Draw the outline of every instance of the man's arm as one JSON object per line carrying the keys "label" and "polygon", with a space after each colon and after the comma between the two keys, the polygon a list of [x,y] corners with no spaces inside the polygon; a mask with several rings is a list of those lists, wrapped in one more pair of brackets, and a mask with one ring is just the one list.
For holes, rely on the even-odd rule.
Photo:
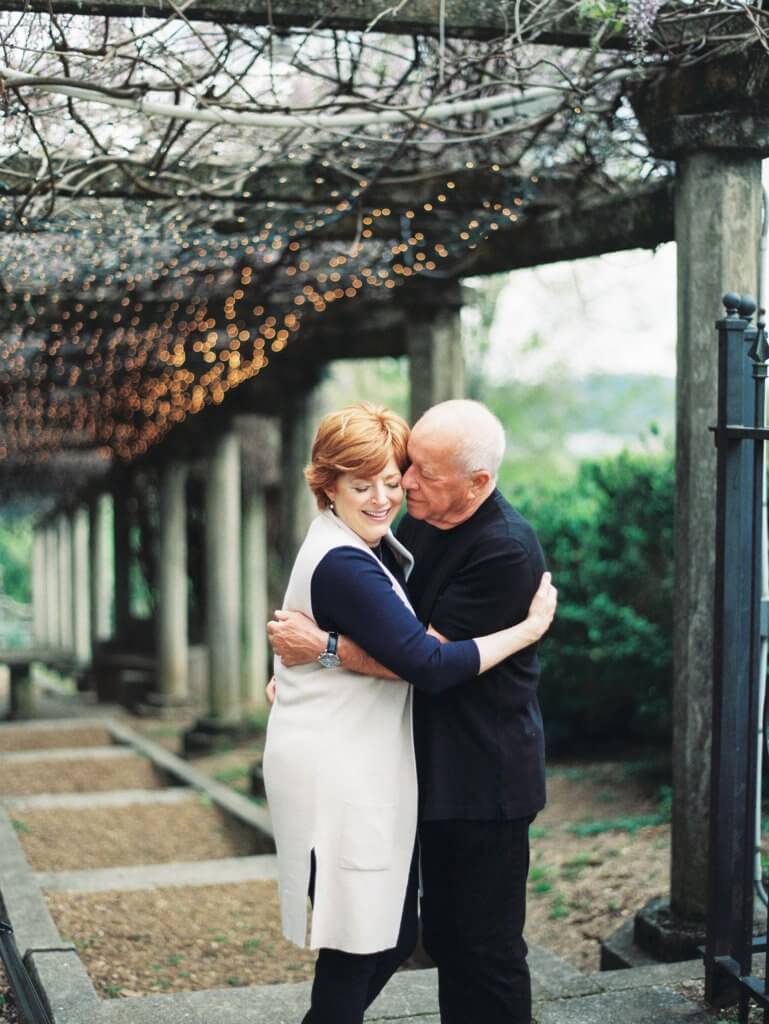
{"label": "man's arm", "polygon": [[[299,611],[275,610],[275,618],[267,623],[268,638],[274,653],[279,656],[287,667],[293,667],[315,661],[326,648],[328,633],[320,629],[312,619]],[[398,679],[396,675],[372,658],[349,637],[340,636],[337,651],[343,667],[348,671],[384,679]]]}

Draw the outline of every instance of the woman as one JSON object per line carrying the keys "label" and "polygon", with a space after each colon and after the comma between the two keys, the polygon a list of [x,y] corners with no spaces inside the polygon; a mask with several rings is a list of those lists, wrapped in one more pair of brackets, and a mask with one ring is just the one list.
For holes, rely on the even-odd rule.
{"label": "woman", "polygon": [[434,694],[468,680],[536,641],[548,628],[554,609],[554,592],[547,573],[524,622],[486,637],[445,644],[429,635],[410,609],[404,586],[413,561],[389,530],[402,502],[401,474],[407,463],[408,425],[390,410],[362,404],[328,415],[320,425],[305,475],[322,512],[312,523],[294,565],[283,604],[313,617],[322,629],[349,636],[398,676],[395,682],[353,674],[336,665],[311,664],[288,669],[276,658],[277,698],[270,717],[263,769],[278,851],[280,897],[285,935],[299,945],[307,944],[307,893],[314,900],[309,946],[319,949],[310,1009],[304,1024],[360,1024],[367,1007],[414,946],[416,935],[416,777],[411,727],[411,683]]}

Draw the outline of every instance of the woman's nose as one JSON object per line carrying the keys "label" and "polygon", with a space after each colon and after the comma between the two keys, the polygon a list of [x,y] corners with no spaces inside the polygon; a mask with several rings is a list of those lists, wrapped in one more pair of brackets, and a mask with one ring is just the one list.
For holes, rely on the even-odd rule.
{"label": "woman's nose", "polygon": [[384,486],[382,483],[374,485],[373,501],[378,505],[384,504],[386,500],[386,494]]}

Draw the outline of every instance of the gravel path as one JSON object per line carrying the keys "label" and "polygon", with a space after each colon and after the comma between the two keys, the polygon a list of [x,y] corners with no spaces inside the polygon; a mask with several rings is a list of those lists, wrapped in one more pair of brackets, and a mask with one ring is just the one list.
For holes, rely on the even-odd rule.
{"label": "gravel path", "polygon": [[26,795],[47,793],[102,791],[120,789],[153,789],[165,787],[165,781],[148,760],[138,757],[97,760],[88,759],[51,762],[38,761],[22,764],[0,764],[0,795]]}
{"label": "gravel path", "polygon": [[103,727],[64,728],[60,729],[27,729],[11,727],[0,729],[0,753],[27,750],[34,750],[108,746],[112,744],[111,734]]}
{"label": "gravel path", "polygon": [[281,937],[276,883],[268,881],[231,885],[105,893],[89,895],[50,893],[48,903],[61,934],[74,941],[99,994],[109,997],[303,980],[312,976],[315,954],[295,947]]}
{"label": "gravel path", "polygon": [[11,814],[27,857],[35,871],[60,871],[157,863],[184,862],[245,855],[263,852],[263,844],[253,830],[226,816],[217,808],[193,797],[190,801],[174,805],[154,804],[80,810],[18,810]]}

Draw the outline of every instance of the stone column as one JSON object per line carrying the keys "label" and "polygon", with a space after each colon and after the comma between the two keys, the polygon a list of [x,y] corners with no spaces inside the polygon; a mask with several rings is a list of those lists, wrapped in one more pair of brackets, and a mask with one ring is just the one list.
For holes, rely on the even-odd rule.
{"label": "stone column", "polygon": [[303,540],[312,517],[317,511],[312,494],[304,480],[303,471],[310,459],[312,443],[317,425],[312,394],[308,392],[302,395],[294,396],[286,402],[281,418],[281,463],[280,472],[281,494],[281,540],[285,586],[296,554]]}
{"label": "stone column", "polygon": [[240,647],[241,501],[239,440],[235,431],[229,430],[214,440],[208,466],[205,509],[206,523],[206,631],[209,661],[208,715],[184,735],[184,748],[187,753],[209,751],[241,730],[240,686]]}
{"label": "stone column", "polygon": [[409,310],[407,317],[407,348],[410,364],[410,416],[412,425],[430,406],[446,400],[464,397],[464,366],[462,350],[460,310],[461,300],[458,292],[452,290],[444,294],[444,301],[441,305],[429,308],[425,311]]}
{"label": "stone column", "polygon": [[45,573],[46,625],[47,629],[46,638],[46,646],[52,650],[57,650],[60,645],[60,626],[59,619],[60,615],[58,585],[59,570],[58,547],[58,530],[55,522],[48,522],[44,528],[45,544]]}
{"label": "stone column", "polygon": [[72,535],[72,572],[71,583],[72,587],[73,635],[73,651],[77,666],[84,666],[90,662],[91,654],[90,629],[89,524],[88,509],[84,506],[78,506],[72,513],[70,519]]}
{"label": "stone column", "polygon": [[108,530],[108,517],[110,509],[110,497],[107,493],[93,496],[89,509],[89,566],[90,588],[90,631],[92,647],[109,638],[112,632],[111,604],[112,600],[110,561],[110,544]]}
{"label": "stone column", "polygon": [[130,487],[127,476],[118,483],[113,492],[114,574],[114,636],[118,641],[127,642],[131,612],[130,607],[130,575],[131,557],[130,534]]}
{"label": "stone column", "polygon": [[46,587],[46,552],[45,529],[37,526],[33,535],[32,562],[33,629],[33,643],[36,649],[48,647],[48,633]]}
{"label": "stone column", "polygon": [[158,604],[157,614],[158,634],[158,694],[153,696],[163,705],[185,704],[189,699],[188,678],[188,620],[186,514],[186,489],[187,469],[180,461],[171,461],[163,467],[160,486],[160,518]]}
{"label": "stone column", "polygon": [[676,449],[677,500],[674,524],[675,576],[674,601],[674,697],[673,806],[671,905],[682,918],[702,918],[706,908],[710,746],[712,711],[715,503],[715,448],[708,427],[715,419],[717,387],[717,348],[713,324],[719,313],[720,296],[729,289],[756,294],[758,275],[757,257],[761,218],[761,160],[727,153],[706,152],[683,155],[678,164],[675,217],[678,255],[678,365]]}
{"label": "stone column", "polygon": [[59,647],[62,653],[66,655],[72,654],[74,650],[72,589],[72,532],[69,514],[65,512],[60,512],[57,518],[58,544],[58,592],[59,614]]}
{"label": "stone column", "polygon": [[241,703],[245,713],[264,711],[267,706],[265,694],[270,653],[266,635],[266,622],[268,618],[268,558],[266,505],[264,488],[255,483],[245,489],[243,509],[242,590],[243,602],[241,685]]}
{"label": "stone column", "polygon": [[717,349],[714,322],[721,314],[720,296],[728,290],[756,294],[761,223],[761,158],[769,149],[769,81],[769,61],[758,51],[684,69],[639,88],[632,101],[656,155],[677,160],[675,214],[678,272],[678,308],[675,544],[672,869],[670,901],[674,922],[670,927],[666,909],[636,918],[636,937],[643,936],[649,950],[675,960],[679,939],[690,950],[691,935],[676,934],[676,924],[704,922],[708,876],[709,784],[712,710],[715,513],[715,448],[708,427],[716,419]]}

